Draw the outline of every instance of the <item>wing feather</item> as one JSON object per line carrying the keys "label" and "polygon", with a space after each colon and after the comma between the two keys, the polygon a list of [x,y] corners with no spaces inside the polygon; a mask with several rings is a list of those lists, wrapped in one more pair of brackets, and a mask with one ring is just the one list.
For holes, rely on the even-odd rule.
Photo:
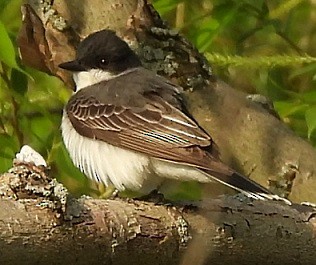
{"label": "wing feather", "polygon": [[108,143],[135,151],[144,153],[157,158],[175,161],[194,165],[206,158],[203,151],[196,153],[194,158],[188,151],[187,147],[197,148],[210,146],[211,142],[210,137],[192,120],[175,107],[163,100],[160,96],[153,94],[142,108],[136,108],[116,105],[103,102],[93,97],[86,98],[84,95],[75,96],[69,102],[66,108],[67,114],[76,130],[82,135],[108,142]]}
{"label": "wing feather", "polygon": [[[222,163],[217,156],[217,152],[209,135],[200,128],[195,121],[186,115],[179,95],[181,88],[174,86],[165,79],[154,74],[144,69],[137,69],[132,72],[102,83],[81,89],[72,96],[66,107],[66,113],[76,131],[83,136],[100,140],[119,147],[146,154],[155,158],[181,164],[190,165],[200,169],[219,181],[240,191],[245,191],[251,194],[259,192],[269,194],[270,192],[258,184],[239,174]],[[135,86],[128,90],[125,86],[127,82]],[[140,84],[139,80],[145,81]]]}

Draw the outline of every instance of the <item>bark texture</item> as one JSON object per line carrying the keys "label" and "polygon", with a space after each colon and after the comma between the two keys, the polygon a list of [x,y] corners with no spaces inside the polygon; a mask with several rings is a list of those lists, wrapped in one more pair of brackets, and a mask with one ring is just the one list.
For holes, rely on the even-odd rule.
{"label": "bark texture", "polygon": [[314,238],[315,222],[315,211],[312,207],[300,205],[289,206],[281,203],[254,201],[240,197],[226,197],[202,202],[194,206],[169,205],[126,199],[118,199],[104,200],[88,198],[74,199],[60,183],[49,178],[43,169],[30,164],[16,164],[9,172],[0,177],[0,264],[31,264],[164,264],[198,265],[203,264],[272,264],[276,263],[289,264],[314,264],[316,242]]}

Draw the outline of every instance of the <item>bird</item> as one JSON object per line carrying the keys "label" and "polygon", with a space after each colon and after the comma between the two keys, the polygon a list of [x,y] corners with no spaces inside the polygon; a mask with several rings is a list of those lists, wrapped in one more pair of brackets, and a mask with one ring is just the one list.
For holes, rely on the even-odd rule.
{"label": "bird", "polygon": [[201,183],[210,183],[219,182],[251,198],[259,200],[277,200],[282,199],[261,185],[238,172],[222,162],[219,156],[211,152],[215,144],[211,137],[197,122],[188,111],[185,106],[182,94],[183,88],[178,85],[148,69],[144,68],[139,58],[124,40],[117,36],[116,32],[108,29],[103,29],[89,35],[78,44],[75,60],[62,63],[58,67],[72,72],[75,85],[75,91],[64,108],[61,127],[63,141],[75,166],[79,168],[87,177],[108,187],[113,187],[119,191],[130,190],[146,195],[154,190],[158,190],[167,180],[173,180],[181,182],[194,181]]}

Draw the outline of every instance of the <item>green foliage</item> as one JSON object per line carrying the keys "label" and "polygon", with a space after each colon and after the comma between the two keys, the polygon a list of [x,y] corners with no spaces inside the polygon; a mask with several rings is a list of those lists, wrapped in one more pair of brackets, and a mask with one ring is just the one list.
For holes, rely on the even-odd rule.
{"label": "green foliage", "polygon": [[[315,16],[316,7],[312,1],[294,0],[202,0],[198,1],[162,0],[153,0],[154,4],[164,19],[168,20],[171,27],[176,27],[195,44],[200,51],[204,52],[219,77],[234,86],[250,93],[260,93],[270,98],[282,119],[300,135],[316,145],[316,100],[315,73],[316,67],[314,54],[316,53]],[[12,165],[12,159],[23,144],[28,144],[41,153],[51,166],[53,173],[74,192],[87,192],[87,187],[92,187],[78,170],[74,168],[62,144],[59,130],[62,108],[71,93],[58,79],[30,68],[21,66],[18,56],[15,40],[21,22],[20,7],[22,0],[0,0],[0,7],[0,173],[6,170]]]}
{"label": "green foliage", "polygon": [[259,69],[261,68],[284,67],[290,66],[294,67],[298,65],[298,64],[302,64],[306,63],[307,64],[316,63],[316,57],[312,57],[308,55],[303,56],[291,55],[281,55],[265,56],[263,55],[257,58],[257,57],[236,56],[224,55],[217,53],[204,53],[209,62],[215,65],[219,65],[222,67],[251,67]]}
{"label": "green foliage", "polygon": [[308,129],[308,137],[309,139],[314,131],[315,131],[316,127],[316,105],[311,107],[309,107],[306,111],[305,113],[305,117]]}
{"label": "green foliage", "polygon": [[19,68],[16,61],[16,56],[13,44],[12,43],[8,33],[3,23],[0,20],[0,33],[1,37],[0,44],[0,60],[8,66],[12,68],[18,69]]}
{"label": "green foliage", "polygon": [[83,189],[88,190],[83,186],[89,186],[82,174],[73,166],[62,144],[59,130],[61,119],[62,109],[70,94],[70,90],[66,89],[63,84],[59,79],[29,68],[22,66],[20,62],[17,49],[16,38],[21,22],[21,13],[20,15],[21,0],[12,0],[8,1],[0,1],[0,110],[0,172],[4,172],[12,166],[12,160],[23,144],[28,144],[41,153],[49,163],[53,170],[52,174],[57,176],[75,192],[81,192]]}
{"label": "green foliage", "polygon": [[[272,100],[282,119],[294,130],[300,135],[310,140],[312,144],[316,145],[316,89],[315,85],[316,75],[316,65],[314,56],[316,52],[315,37],[315,20],[314,13],[316,9],[316,5],[310,1],[296,0],[262,0],[258,1],[244,0],[207,0],[197,1],[155,0],[154,4],[160,11],[163,17],[168,20],[172,27],[176,27],[192,41],[200,51],[204,52],[206,57],[213,66],[213,70],[219,77],[232,85],[249,93],[257,93],[265,95]],[[178,8],[181,2],[181,9]]]}

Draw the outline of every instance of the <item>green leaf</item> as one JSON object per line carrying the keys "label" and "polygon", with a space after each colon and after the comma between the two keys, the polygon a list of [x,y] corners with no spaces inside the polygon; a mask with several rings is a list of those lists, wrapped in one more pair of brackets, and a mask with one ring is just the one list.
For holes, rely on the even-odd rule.
{"label": "green leaf", "polygon": [[314,88],[313,90],[307,91],[303,93],[297,95],[297,98],[301,99],[303,102],[308,104],[312,105],[316,104],[316,91]]}
{"label": "green leaf", "polygon": [[16,138],[10,135],[6,134],[0,133],[0,147],[1,145],[0,152],[0,173],[7,171],[12,165],[12,161],[19,147]]}
{"label": "green leaf", "polygon": [[19,67],[17,62],[16,59],[16,54],[13,43],[12,42],[6,29],[3,23],[0,20],[0,61],[4,62],[6,65],[19,71],[23,73],[29,77],[32,78],[29,74]]}
{"label": "green leaf", "polygon": [[236,14],[238,12],[239,4],[231,6],[232,5],[223,4],[215,7],[212,13],[212,17],[206,19],[203,26],[201,22],[200,34],[204,34],[200,37],[198,37],[197,45],[199,50],[202,52],[206,51],[212,43],[214,38],[217,36],[233,21]]}
{"label": "green leaf", "polygon": [[167,13],[175,9],[179,2],[182,2],[178,0],[157,0],[156,2],[155,0],[153,4],[156,9],[160,11],[158,12],[162,15]]}
{"label": "green leaf", "polygon": [[314,106],[305,111],[305,116],[306,122],[308,129],[308,138],[310,139],[311,136],[314,131],[315,131],[316,127],[316,106]]}
{"label": "green leaf", "polygon": [[11,0],[1,0],[0,3],[0,12],[2,12],[5,7],[9,4]]}
{"label": "green leaf", "polygon": [[11,83],[13,90],[22,95],[24,95],[25,94],[27,90],[28,84],[27,76],[23,73],[15,69],[12,69],[11,76]]}
{"label": "green leaf", "polygon": [[1,35],[0,42],[0,61],[2,61],[7,65],[10,67],[17,69],[19,69],[16,59],[16,55],[14,47],[6,29],[3,23],[0,20],[0,37]]}
{"label": "green leaf", "polygon": [[196,44],[199,50],[201,51],[207,49],[211,44],[215,36],[216,36],[217,30],[220,26],[219,22],[213,18],[212,17],[208,17],[204,19],[203,19],[200,24],[199,27],[199,33],[196,38]]}
{"label": "green leaf", "polygon": [[[8,0],[10,1],[5,0],[6,3],[5,3],[4,7],[1,3],[0,6],[3,6],[0,10],[0,19],[5,26],[10,35],[12,34],[15,35],[20,27],[21,27],[22,20],[21,11],[21,5],[23,1],[24,0]],[[4,1],[4,0],[0,0],[0,2]]]}
{"label": "green leaf", "polygon": [[280,116],[283,118],[295,115],[296,117],[303,116],[303,118],[305,113],[306,115],[306,111],[310,105],[299,102],[278,101],[275,101],[274,104],[274,106]]}

